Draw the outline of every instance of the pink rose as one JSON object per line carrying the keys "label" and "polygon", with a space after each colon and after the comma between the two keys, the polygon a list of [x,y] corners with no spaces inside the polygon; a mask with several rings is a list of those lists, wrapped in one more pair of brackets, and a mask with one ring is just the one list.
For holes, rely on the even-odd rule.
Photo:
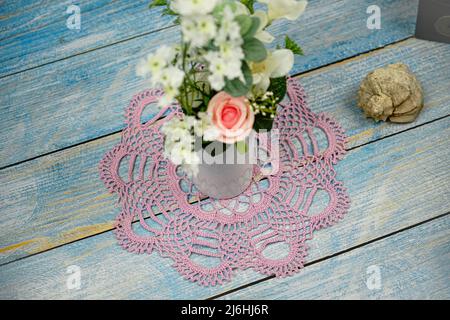
{"label": "pink rose", "polygon": [[215,95],[208,104],[207,113],[211,115],[213,125],[218,129],[219,133],[217,140],[229,144],[242,140],[249,135],[253,127],[254,121],[254,114],[248,100],[244,97],[234,97],[223,91]]}

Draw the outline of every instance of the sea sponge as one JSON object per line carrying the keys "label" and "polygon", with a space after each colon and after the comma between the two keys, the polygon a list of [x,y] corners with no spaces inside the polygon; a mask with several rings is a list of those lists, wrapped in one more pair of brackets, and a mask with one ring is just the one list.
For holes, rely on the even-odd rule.
{"label": "sea sponge", "polygon": [[380,122],[380,120],[401,123],[411,122],[415,120],[423,107],[423,91],[419,82],[415,76],[404,63],[396,63],[375,70],[368,74],[361,84],[359,90],[358,106],[364,110],[366,117],[370,117]]}

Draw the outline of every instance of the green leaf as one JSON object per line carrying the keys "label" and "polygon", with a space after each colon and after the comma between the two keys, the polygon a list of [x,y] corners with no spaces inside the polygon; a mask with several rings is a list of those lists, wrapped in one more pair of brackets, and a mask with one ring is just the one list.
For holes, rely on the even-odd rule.
{"label": "green leaf", "polygon": [[303,51],[299,45],[294,41],[286,35],[285,40],[285,48],[290,50],[295,54],[300,55],[304,55]]}
{"label": "green leaf", "polygon": [[252,15],[254,12],[254,6],[255,0],[240,0],[240,2],[246,6],[249,10]]}
{"label": "green leaf", "polygon": [[256,116],[255,114],[255,120],[253,128],[254,128],[256,132],[260,131],[261,130],[271,130],[272,128],[274,119],[270,118],[270,116],[262,116],[261,114],[257,114]]}
{"label": "green leaf", "polygon": [[253,20],[252,18],[246,15],[239,15],[235,17],[235,21],[239,24],[240,30],[240,32],[242,36],[246,34],[252,28]]}
{"label": "green leaf", "polygon": [[244,33],[243,34],[241,29],[241,34],[244,39],[246,39],[253,38],[258,30],[258,29],[260,25],[260,19],[257,17],[250,17],[250,18],[252,21],[251,27]]}
{"label": "green leaf", "polygon": [[245,59],[249,61],[256,62],[260,62],[266,59],[267,57],[267,51],[263,43],[259,40],[255,38],[246,39],[242,47],[243,50],[245,55]]}
{"label": "green leaf", "polygon": [[165,15],[171,15],[173,16],[178,15],[178,14],[168,7],[166,8],[162,11],[162,15],[164,16]]}
{"label": "green leaf", "polygon": [[277,100],[277,103],[283,100],[286,94],[287,90],[287,80],[286,76],[282,77],[276,78],[271,78],[270,81],[270,85],[268,89],[268,91],[269,91],[273,92],[274,96]]}
{"label": "green leaf", "polygon": [[244,84],[240,79],[236,78],[232,80],[227,79],[224,91],[235,97],[239,97],[244,96],[248,93],[251,88],[253,79],[251,71],[249,67],[245,61],[243,61],[242,70],[244,76],[245,82]]}
{"label": "green leaf", "polygon": [[168,4],[167,1],[168,0],[153,0],[151,4],[149,6],[150,9],[158,6],[164,6]]}
{"label": "green leaf", "polygon": [[243,38],[253,38],[257,31],[260,25],[260,19],[257,17],[253,17],[245,15],[239,15],[235,17],[235,21],[239,24],[240,28],[240,33]]}

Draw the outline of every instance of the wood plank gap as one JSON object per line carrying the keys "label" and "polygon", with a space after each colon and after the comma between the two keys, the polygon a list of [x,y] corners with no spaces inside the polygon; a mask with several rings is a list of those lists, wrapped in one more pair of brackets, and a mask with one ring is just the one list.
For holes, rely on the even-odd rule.
{"label": "wood plank gap", "polygon": [[[20,37],[24,35],[40,31],[40,29],[43,29],[43,27],[51,26],[56,24],[62,21],[64,21],[67,19],[64,17],[59,20],[56,20],[50,23],[43,24],[36,28],[24,31],[20,33],[14,34],[11,35],[3,38],[0,38],[0,41],[3,41],[12,39]],[[103,9],[107,4],[108,3],[104,3],[104,4],[98,7],[93,8],[89,10],[83,10],[82,13],[84,15],[91,12],[101,9]],[[14,16],[18,16],[18,14],[8,16],[8,18],[10,18]],[[41,5],[37,3],[35,7],[39,7]],[[29,9],[35,9],[32,7],[27,9],[29,10],[27,11],[32,11]],[[7,61],[9,60],[4,60]]]}
{"label": "wood plank gap", "polygon": [[7,166],[0,167],[0,171],[31,161],[44,157],[55,154],[57,154],[66,150],[80,146],[86,144],[115,135],[121,132],[122,132],[123,128],[122,130],[112,132],[98,137],[77,143],[73,144],[74,145],[64,147],[57,150],[55,150],[38,155],[27,159],[25,159],[15,163],[6,165]]}
{"label": "wood plank gap", "polygon": [[322,72],[326,69],[334,67],[340,64],[345,64],[357,60],[364,58],[372,54],[376,54],[379,51],[391,48],[405,43],[409,40],[415,38],[414,36],[409,36],[390,43],[370,50],[360,52],[354,55],[346,57],[346,58],[334,61],[330,63],[322,65],[318,67],[309,69],[309,70],[291,75],[292,78],[309,76],[311,74],[317,73],[318,71]]}
{"label": "wood plank gap", "polygon": [[[304,77],[315,72],[322,71],[326,69],[334,67],[336,65],[353,61],[359,59],[361,59],[367,56],[389,47],[399,45],[414,37],[408,37],[398,41],[393,42],[388,45],[371,50],[359,53],[356,55],[345,58],[307,71],[298,73],[291,75],[292,78]],[[116,131],[77,143],[59,149],[44,153],[38,155],[33,157],[22,160],[18,162],[12,163],[2,167],[0,167],[0,171],[20,164],[53,154],[75,147],[101,139],[122,132],[123,129]],[[76,56],[103,48],[113,45],[113,44],[105,45],[105,46],[90,50],[51,62],[43,64],[39,66],[32,67],[26,70],[20,71],[9,75],[13,75],[19,73],[29,70],[39,68],[52,63],[68,59],[68,58]],[[153,33],[157,31],[153,31],[135,37],[135,38]],[[115,42],[118,43],[125,42],[133,38],[128,39]],[[171,28],[172,27],[168,27],[157,30],[159,31]],[[10,76],[8,75],[0,78],[0,79]]]}
{"label": "wood plank gap", "polygon": [[347,152],[363,147],[372,143],[376,142],[395,136],[395,135],[413,130],[422,126],[434,123],[434,122],[442,120],[450,116],[450,114],[447,114],[447,115],[425,122],[413,127],[407,128],[401,131],[395,133],[389,134],[385,135],[387,136],[380,137],[374,140],[357,145],[346,149]]}
{"label": "wood plank gap", "polygon": [[[304,268],[324,261],[350,252],[365,246],[376,242],[381,241],[387,238],[406,231],[419,226],[429,223],[435,220],[440,219],[450,214],[450,212],[448,212],[437,216],[423,221],[404,228],[398,230],[384,235],[365,242],[357,245],[324,257],[305,263]],[[275,276],[273,275],[249,283],[239,287],[235,288],[223,293],[210,297],[204,300],[212,300],[220,298],[227,295],[263,282],[275,278]]]}
{"label": "wood plank gap", "polygon": [[[12,260],[4,263],[0,263],[0,267],[43,253],[80,241],[115,230],[117,228],[113,227],[114,228],[108,228],[100,232],[94,233],[87,236],[81,237],[75,240],[71,241],[34,253],[29,254],[29,255]],[[375,241],[377,241],[391,235],[427,222],[439,217],[444,216],[448,213],[435,217],[411,226],[392,233],[385,236],[379,237],[375,239],[339,252],[335,254],[310,262],[305,264],[305,267],[310,265],[347,252]],[[379,138],[373,141],[366,143],[351,148],[345,149],[348,151],[354,150],[372,143],[374,143],[399,134],[442,120],[450,116],[450,115],[446,115],[448,116],[441,117],[398,132],[384,137]],[[232,292],[236,291],[245,287],[244,285],[238,289],[234,289],[220,295],[214,296],[207,299],[214,299]],[[268,280],[273,278],[273,276],[269,276],[269,277],[259,280],[253,283],[254,284],[258,283],[262,281]],[[139,223],[139,220],[135,220],[132,224]],[[149,217],[143,219],[145,220],[149,219]],[[156,214],[158,217],[161,213]],[[194,201],[191,203],[195,203],[198,201]]]}
{"label": "wood plank gap", "polygon": [[106,48],[129,41],[152,34],[167,30],[176,26],[172,25],[173,26],[164,27],[160,29],[147,32],[132,36],[130,38],[124,39],[111,43],[84,51],[64,57],[57,59],[35,66],[0,76],[0,80],[5,78],[43,67],[59,62],[67,60],[72,58],[78,56],[96,51],[102,49]]}

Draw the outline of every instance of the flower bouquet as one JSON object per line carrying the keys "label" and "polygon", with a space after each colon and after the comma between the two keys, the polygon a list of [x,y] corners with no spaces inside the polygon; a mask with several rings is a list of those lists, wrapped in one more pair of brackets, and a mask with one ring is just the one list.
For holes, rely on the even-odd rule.
{"label": "flower bouquet", "polygon": [[301,48],[286,35],[283,48],[279,44],[273,51],[265,47],[276,39],[266,30],[275,20],[282,19],[296,20],[306,8],[307,1],[285,0],[251,0],[154,0],[150,7],[164,6],[163,14],[172,15],[181,27],[181,41],[177,45],[161,47],[141,61],[137,68],[138,75],[150,78],[153,86],[163,87],[164,94],[159,101],[160,106],[166,106],[176,100],[183,111],[183,117],[174,117],[165,123],[161,130],[165,134],[164,155],[175,164],[183,166],[203,194],[218,198],[230,198],[244,191],[252,179],[253,167],[249,160],[230,166],[230,158],[236,160],[232,155],[249,153],[249,139],[254,131],[271,130],[278,104],[286,95],[287,76],[294,64],[294,54],[302,54]]}

